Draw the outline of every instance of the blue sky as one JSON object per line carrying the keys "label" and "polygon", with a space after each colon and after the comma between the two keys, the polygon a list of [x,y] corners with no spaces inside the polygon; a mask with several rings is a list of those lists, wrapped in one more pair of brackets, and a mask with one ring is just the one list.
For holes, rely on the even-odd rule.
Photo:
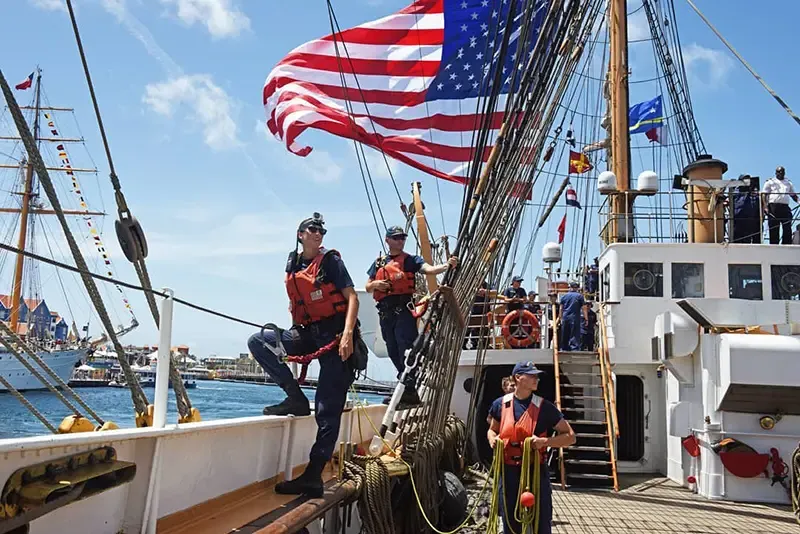
{"label": "blue sky", "polygon": [[[151,245],[148,262],[154,286],[172,288],[181,297],[257,322],[288,322],[287,303],[282,280],[285,259],[298,221],[314,210],[324,213],[330,230],[325,243],[340,250],[357,285],[363,285],[366,269],[382,246],[372,222],[351,143],[309,130],[302,139],[316,149],[307,159],[291,155],[264,132],[260,90],[270,69],[295,46],[330,32],[325,3],[241,0],[74,0],[117,170],[132,211],[141,220]],[[800,144],[800,130],[729,53],[684,2],[676,3],[697,120],[709,151],[729,163],[732,175],[744,172],[769,177],[777,164],[785,165],[790,178],[798,173],[791,150]],[[102,172],[82,177],[90,205],[115,212],[99,137],[66,12],[60,0],[5,1],[0,27],[3,72],[13,84],[23,79],[37,63],[42,69],[50,104],[74,107],[88,150]],[[784,99],[800,110],[800,79],[793,51],[797,50],[794,22],[800,15],[800,4],[789,0],[772,2],[757,10],[749,0],[699,1],[698,5]],[[250,329],[177,306],[174,342],[188,344],[199,355],[243,353]],[[434,233],[455,233],[461,186],[439,182],[444,217],[439,210],[435,180],[398,164],[392,164],[399,188],[408,203],[410,181],[421,180]],[[384,16],[406,5],[408,0],[351,0],[334,2],[342,28]],[[392,223],[400,222],[398,199],[377,155],[370,161],[384,212]],[[157,335],[141,295],[127,291],[142,326],[125,340],[134,343],[156,343]],[[135,273],[119,252],[112,230],[104,234],[118,275],[133,282]],[[87,163],[81,148],[73,147],[73,163]],[[644,57],[632,52],[633,78]],[[541,266],[536,260],[525,275],[534,277]],[[641,18],[632,22],[632,32],[643,31]],[[68,116],[62,134],[71,133],[72,119]],[[113,229],[110,216],[103,227]]]}

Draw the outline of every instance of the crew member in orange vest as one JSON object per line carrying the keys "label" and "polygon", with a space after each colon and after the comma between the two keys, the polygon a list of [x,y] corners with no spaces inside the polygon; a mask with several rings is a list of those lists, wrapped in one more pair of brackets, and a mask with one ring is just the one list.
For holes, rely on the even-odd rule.
{"label": "crew member in orange vest", "polygon": [[512,374],[515,382],[515,391],[495,400],[489,410],[491,422],[487,435],[490,446],[494,448],[498,439],[504,442],[504,477],[502,490],[501,509],[505,532],[522,534],[521,525],[513,518],[517,503],[521,473],[522,446],[525,438],[533,436],[532,446],[539,449],[542,463],[539,488],[532,488],[532,492],[539,495],[540,516],[538,534],[551,534],[552,498],[549,473],[545,461],[546,448],[567,447],[575,443],[576,439],[573,429],[553,403],[533,393],[538,388],[540,371],[531,361],[515,364]]}
{"label": "crew member in orange vest", "polygon": [[[416,320],[412,315],[410,307],[415,289],[415,273],[430,274],[439,274],[445,272],[449,267],[457,264],[456,257],[451,257],[447,263],[435,266],[428,265],[421,256],[407,254],[404,251],[407,235],[401,226],[393,226],[388,229],[385,235],[385,240],[388,247],[388,255],[379,257],[367,271],[369,279],[365,286],[366,291],[372,294],[377,303],[382,336],[386,344],[388,355],[398,371],[398,378],[405,368],[405,353],[412,345],[418,334]],[[400,401],[400,407],[409,407],[421,403],[416,387],[416,375],[413,371],[406,379],[404,392]],[[391,397],[384,398],[384,403],[388,404]]]}
{"label": "crew member in orange vest", "polygon": [[[289,254],[285,279],[293,325],[291,329],[280,332],[280,339],[287,355],[307,355],[315,352],[341,335],[338,346],[320,355],[318,383],[315,394],[315,416],[318,427],[316,439],[310,451],[310,460],[303,474],[296,479],[276,484],[276,493],[307,495],[318,498],[323,495],[322,474],[325,465],[332,457],[349,388],[355,377],[354,361],[362,357],[360,347],[353,359],[354,348],[364,345],[353,336],[357,326],[358,300],[351,278],[338,252],[322,248],[322,240],[326,232],[322,216],[315,212],[313,217],[303,220],[297,230],[297,240],[302,246],[302,251],[295,250]],[[248,347],[251,353],[278,386],[286,392],[287,398],[277,405],[264,407],[263,415],[291,415],[302,416],[310,414],[309,402],[287,364],[278,357],[276,332],[265,328],[248,339]]]}

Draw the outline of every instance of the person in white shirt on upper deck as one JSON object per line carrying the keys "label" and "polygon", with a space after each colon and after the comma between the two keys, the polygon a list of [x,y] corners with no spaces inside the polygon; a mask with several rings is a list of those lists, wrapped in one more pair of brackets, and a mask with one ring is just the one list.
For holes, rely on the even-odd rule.
{"label": "person in white shirt on upper deck", "polygon": [[[764,211],[768,221],[770,244],[792,244],[792,232],[791,228],[792,214],[789,204],[789,197],[798,203],[798,198],[791,181],[785,178],[785,170],[782,166],[778,166],[774,176],[765,183],[762,191]],[[781,226],[783,227],[782,240],[780,239]]]}

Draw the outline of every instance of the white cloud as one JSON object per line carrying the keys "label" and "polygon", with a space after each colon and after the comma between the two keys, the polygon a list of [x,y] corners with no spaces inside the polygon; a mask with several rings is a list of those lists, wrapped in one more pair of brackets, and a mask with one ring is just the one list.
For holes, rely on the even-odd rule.
{"label": "white cloud", "polygon": [[[651,38],[651,32],[644,10],[638,10],[632,15],[628,17],[628,23],[627,32],[629,41],[640,41]],[[629,5],[629,9],[635,9],[635,5]],[[636,4],[640,6],[641,2]]]}
{"label": "white cloud", "polygon": [[237,126],[232,117],[232,101],[225,91],[214,83],[211,75],[181,75],[164,82],[146,85],[143,99],[155,112],[170,117],[175,114],[176,109],[186,106],[192,118],[202,124],[206,144],[214,149],[220,150],[240,146],[237,136]]}
{"label": "white cloud", "polygon": [[693,43],[684,47],[682,52],[687,71],[693,82],[702,87],[713,89],[718,87],[724,83],[729,73],[733,66],[733,61],[729,56],[720,50],[708,48]]}
{"label": "white cloud", "polygon": [[366,159],[372,178],[389,180],[393,175],[396,179],[400,168],[400,164],[397,160],[387,156],[385,161],[382,154],[376,150],[367,148],[365,149]]}
{"label": "white cloud", "polygon": [[[230,260],[234,262],[249,257],[258,257],[276,253],[285,254],[294,246],[293,237],[299,222],[309,215],[292,212],[259,212],[241,213],[229,215],[222,213],[219,206],[208,204],[207,211],[216,215],[203,223],[186,225],[185,231],[176,231],[169,233],[152,231],[148,232],[149,260],[166,260],[180,262],[196,263],[196,260],[214,258],[220,261]],[[325,213],[326,227],[330,230],[349,228],[361,228],[370,223],[368,216],[361,211]],[[228,221],[221,224],[216,224],[220,221]]]}
{"label": "white cloud", "polygon": [[316,149],[307,156],[301,157],[287,151],[282,142],[276,140],[268,130],[264,121],[256,120],[255,131],[267,139],[268,145],[274,155],[274,159],[282,163],[288,170],[299,173],[316,183],[339,183],[344,171],[342,167],[328,151]]}
{"label": "white cloud", "polygon": [[238,36],[242,31],[250,29],[250,19],[234,5],[231,0],[160,0],[165,4],[177,7],[177,16],[185,23],[191,26],[197,23],[205,24],[210,34],[215,38],[221,38]]}
{"label": "white cloud", "polygon": [[66,11],[66,3],[62,0],[29,0],[31,4],[35,7],[46,10],[57,11]]}

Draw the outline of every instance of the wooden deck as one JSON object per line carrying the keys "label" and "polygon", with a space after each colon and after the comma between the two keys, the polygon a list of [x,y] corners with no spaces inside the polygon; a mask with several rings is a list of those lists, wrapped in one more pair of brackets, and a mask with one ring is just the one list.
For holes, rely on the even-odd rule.
{"label": "wooden deck", "polygon": [[781,534],[800,533],[800,527],[795,520],[789,507],[704,500],[666,478],[626,477],[620,476],[620,492],[600,491],[554,491],[554,511],[553,534],[693,533],[712,534],[731,534],[746,533]]}

